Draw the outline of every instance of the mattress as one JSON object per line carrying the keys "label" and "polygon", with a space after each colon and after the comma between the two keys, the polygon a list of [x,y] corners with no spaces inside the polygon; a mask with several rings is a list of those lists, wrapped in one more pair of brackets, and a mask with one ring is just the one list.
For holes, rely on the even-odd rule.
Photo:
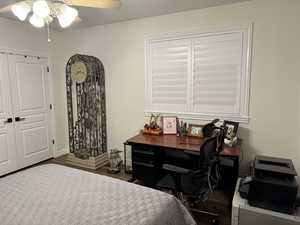
{"label": "mattress", "polygon": [[2,178],[0,178],[0,224],[3,225],[194,225],[196,224],[192,217],[184,206],[173,196],[160,191],[112,178],[95,174],[80,170],[53,164],[47,164],[28,169]]}

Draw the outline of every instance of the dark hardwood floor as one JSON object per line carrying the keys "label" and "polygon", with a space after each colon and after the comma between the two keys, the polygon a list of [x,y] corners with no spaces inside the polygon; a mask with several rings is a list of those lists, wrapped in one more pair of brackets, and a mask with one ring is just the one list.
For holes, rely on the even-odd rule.
{"label": "dark hardwood floor", "polygon": [[[227,194],[217,189],[213,194],[209,200],[199,204],[199,209],[217,213],[220,214],[220,225],[231,225],[231,207],[230,203],[231,201]],[[116,174],[108,174],[107,171],[108,167],[105,166],[95,171],[95,170],[88,169],[72,165],[65,161],[66,155],[55,158],[42,162],[36,165],[52,163],[66,166],[83,170],[97,174],[102,175],[108,176],[126,181],[128,181],[132,178],[131,174],[124,173],[124,167],[121,172]],[[200,214],[202,215],[194,215],[195,220],[196,220],[198,225],[211,225],[211,217],[207,216]],[[138,181],[137,184],[143,184]]]}
{"label": "dark hardwood floor", "polygon": [[105,166],[97,170],[95,170],[84,168],[69,164],[70,163],[66,162],[66,155],[65,155],[45,161],[39,164],[44,164],[51,163],[58,164],[66,166],[83,170],[101,175],[109,176],[115,178],[127,181],[131,179],[132,178],[131,174],[128,174],[124,172],[124,167],[121,172],[116,174],[108,174],[107,172],[108,166]]}

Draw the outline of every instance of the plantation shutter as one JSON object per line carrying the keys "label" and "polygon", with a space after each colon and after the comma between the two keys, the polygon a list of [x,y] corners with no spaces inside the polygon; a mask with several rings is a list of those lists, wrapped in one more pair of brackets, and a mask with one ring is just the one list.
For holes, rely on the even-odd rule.
{"label": "plantation shutter", "polygon": [[187,110],[188,100],[188,81],[190,54],[190,41],[184,40],[173,40],[175,41],[170,41],[155,43],[151,46],[150,59],[151,68],[149,67],[151,88],[151,103],[152,109],[158,111],[162,110],[171,112],[176,111],[184,112]]}
{"label": "plantation shutter", "polygon": [[193,56],[194,60],[193,67],[193,112],[220,114],[238,114],[240,107],[241,80],[242,76],[242,66],[241,61],[243,52],[242,45],[242,33],[233,33],[231,34],[225,34],[200,37],[193,40]]}

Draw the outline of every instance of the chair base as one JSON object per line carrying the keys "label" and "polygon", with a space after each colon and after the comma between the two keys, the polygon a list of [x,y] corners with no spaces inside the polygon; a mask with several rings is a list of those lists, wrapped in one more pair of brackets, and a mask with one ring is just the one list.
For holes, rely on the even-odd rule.
{"label": "chair base", "polygon": [[217,214],[205,211],[193,208],[189,208],[189,211],[199,213],[210,216],[212,217],[211,221],[211,225],[220,225],[220,222],[219,215]]}
{"label": "chair base", "polygon": [[212,225],[219,225],[220,223],[219,215],[215,213],[205,211],[201,210],[191,207],[190,206],[188,201],[184,196],[182,192],[177,192],[176,195],[179,200],[183,203],[191,213],[199,213],[210,216],[212,217],[211,224]]}
{"label": "chair base", "polygon": [[219,217],[219,215],[217,214],[205,211],[193,208],[189,208],[190,211],[203,214],[214,217]]}

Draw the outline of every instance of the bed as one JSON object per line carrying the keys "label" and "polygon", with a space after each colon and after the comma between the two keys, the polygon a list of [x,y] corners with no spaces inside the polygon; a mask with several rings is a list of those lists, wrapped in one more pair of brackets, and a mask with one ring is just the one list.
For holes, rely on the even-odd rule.
{"label": "bed", "polygon": [[2,178],[0,178],[0,224],[3,225],[194,225],[196,224],[192,217],[187,210],[175,197],[160,191],[108,177],[95,174],[80,170],[54,164],[47,164],[28,169]]}

